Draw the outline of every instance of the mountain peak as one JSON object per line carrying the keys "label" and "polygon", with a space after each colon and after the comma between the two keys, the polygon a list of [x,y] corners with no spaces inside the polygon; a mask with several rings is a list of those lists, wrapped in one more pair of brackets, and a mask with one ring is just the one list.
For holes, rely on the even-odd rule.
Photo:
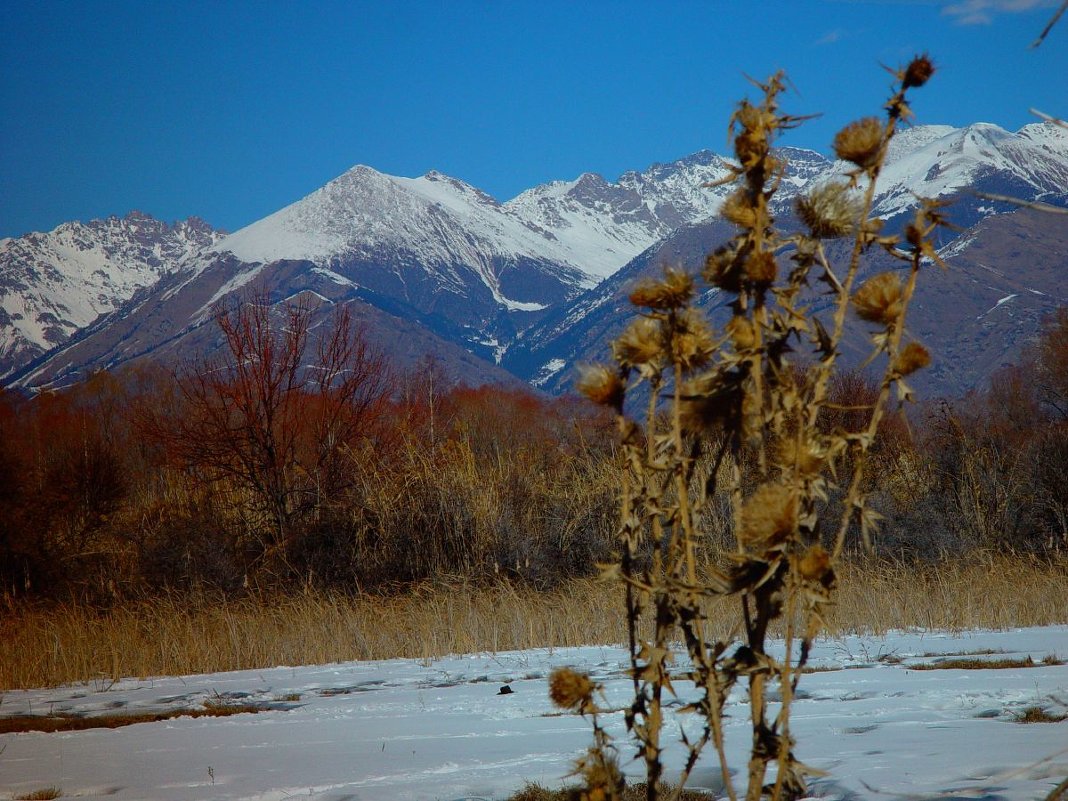
{"label": "mountain peak", "polygon": [[156,221],[156,219],[151,215],[135,209],[127,213],[123,219],[128,222],[151,221]]}
{"label": "mountain peak", "polygon": [[374,168],[368,165],[360,163],[355,165],[347,170],[338,177],[352,176],[356,177],[373,175],[375,176],[384,174]]}
{"label": "mountain peak", "polygon": [[429,194],[430,199],[440,202],[441,198],[437,193],[441,190],[464,197],[464,202],[474,201],[476,204],[499,207],[500,203],[492,196],[480,189],[464,181],[435,169],[427,172],[418,179],[396,179],[396,180],[408,183],[410,188],[420,191],[428,185],[433,186],[433,191]]}

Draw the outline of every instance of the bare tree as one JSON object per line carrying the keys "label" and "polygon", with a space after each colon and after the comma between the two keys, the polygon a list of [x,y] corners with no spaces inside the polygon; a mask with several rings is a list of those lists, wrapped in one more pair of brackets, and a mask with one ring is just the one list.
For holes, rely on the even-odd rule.
{"label": "bare tree", "polygon": [[219,310],[216,319],[226,347],[220,360],[198,362],[177,377],[184,409],[161,428],[179,460],[209,480],[228,479],[249,495],[251,505],[267,523],[260,535],[263,559],[285,565],[296,518],[320,507],[326,497],[346,483],[346,453],[360,438],[372,436],[389,400],[393,382],[383,354],[367,342],[364,329],[354,323],[348,306],[336,306],[328,327],[315,344],[313,360],[308,362],[310,322],[316,310],[305,302],[272,304],[262,295]]}

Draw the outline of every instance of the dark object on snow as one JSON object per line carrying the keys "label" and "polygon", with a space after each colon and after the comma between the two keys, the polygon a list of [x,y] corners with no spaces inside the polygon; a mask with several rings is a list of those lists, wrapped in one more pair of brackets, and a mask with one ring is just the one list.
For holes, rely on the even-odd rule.
{"label": "dark object on snow", "polygon": [[503,685],[499,690],[497,694],[502,695],[512,694],[514,692],[509,685]]}

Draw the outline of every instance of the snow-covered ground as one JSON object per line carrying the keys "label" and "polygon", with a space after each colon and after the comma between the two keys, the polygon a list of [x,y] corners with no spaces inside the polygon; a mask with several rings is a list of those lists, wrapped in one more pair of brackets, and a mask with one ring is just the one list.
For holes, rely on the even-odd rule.
{"label": "snow-covered ground", "polygon": [[[0,736],[0,799],[48,786],[61,787],[65,797],[131,799],[348,799],[366,801],[502,799],[529,781],[560,787],[573,759],[590,743],[590,727],[581,717],[556,713],[547,697],[547,675],[555,666],[570,665],[589,670],[605,687],[609,706],[626,702],[625,652],[617,647],[586,647],[458,656],[431,661],[397,660],[92,683],[82,686],[6,693],[0,701],[0,716],[65,712],[88,715],[182,708],[232,701],[265,705],[270,711],[219,718],[187,718],[70,733],[21,733]],[[914,632],[823,640],[816,648],[812,664],[828,670],[804,676],[792,719],[799,759],[831,775],[812,784],[814,798],[921,798],[1038,799],[1068,775],[1068,722],[1019,724],[1014,715],[1034,705],[1055,713],[1068,712],[1068,666],[1040,664],[1049,654],[1068,659],[1068,625],[1001,632],[946,633]],[[984,660],[1032,656],[1036,667],[977,670],[914,670],[951,654],[979,653]],[[729,761],[742,774],[748,738],[743,688],[729,702]],[[720,784],[711,751],[699,766],[690,786],[714,789]],[[620,738],[627,773],[639,774],[624,738],[622,714],[608,716],[610,730]],[[679,715],[667,732],[700,726],[694,717]],[[683,752],[676,743],[668,752],[668,762],[678,767]],[[692,695],[691,686],[675,684],[682,701]],[[514,692],[498,694],[506,683]]]}

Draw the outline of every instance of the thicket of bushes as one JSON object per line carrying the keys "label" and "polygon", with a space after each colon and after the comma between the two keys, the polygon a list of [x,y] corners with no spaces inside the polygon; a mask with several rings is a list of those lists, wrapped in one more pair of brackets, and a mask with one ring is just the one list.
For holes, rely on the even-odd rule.
{"label": "thicket of bushes", "polygon": [[[230,312],[231,350],[241,358],[219,365],[194,365],[177,377],[161,372],[99,373],[73,389],[26,398],[0,391],[0,591],[9,598],[74,598],[103,603],[170,590],[211,588],[229,593],[290,587],[373,590],[447,574],[482,580],[502,576],[545,586],[591,572],[617,548],[616,449],[611,421],[578,399],[549,399],[514,390],[450,386],[432,360],[416,375],[396,376],[345,319],[336,321],[345,351],[334,355],[288,339],[261,304]],[[871,505],[885,517],[875,548],[882,553],[929,558],[976,549],[1063,550],[1068,542],[1068,308],[1050,319],[1019,365],[998,373],[988,388],[959,400],[922,403],[908,422],[893,416],[883,426],[867,478]],[[365,367],[361,385],[345,395],[337,380],[312,384],[301,370],[241,374],[242,347],[262,351],[269,346],[299,356],[292,365],[334,360],[334,371]],[[842,408],[825,423],[849,429],[856,408],[868,402],[875,388],[856,373],[837,380],[835,403]],[[705,521],[705,531],[729,537],[728,499],[722,499],[723,516]]]}

